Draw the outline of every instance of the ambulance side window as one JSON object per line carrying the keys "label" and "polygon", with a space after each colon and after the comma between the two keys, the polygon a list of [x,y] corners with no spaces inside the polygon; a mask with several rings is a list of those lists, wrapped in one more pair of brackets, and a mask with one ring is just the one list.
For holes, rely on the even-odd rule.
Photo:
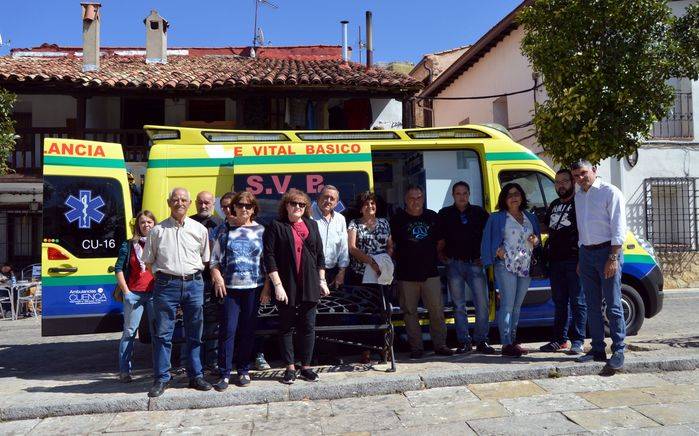
{"label": "ambulance side window", "polygon": [[536,171],[528,170],[521,170],[519,171],[501,171],[499,174],[499,181],[501,187],[508,183],[517,183],[523,188],[528,202],[528,210],[536,214],[540,221],[542,221],[548,206],[557,196],[554,183],[547,175]]}
{"label": "ambulance side window", "polygon": [[122,185],[118,180],[111,178],[68,176],[44,176],[44,186],[43,237],[45,241],[55,243],[64,248],[79,258],[103,258],[117,257],[120,245],[126,238],[123,193]]}

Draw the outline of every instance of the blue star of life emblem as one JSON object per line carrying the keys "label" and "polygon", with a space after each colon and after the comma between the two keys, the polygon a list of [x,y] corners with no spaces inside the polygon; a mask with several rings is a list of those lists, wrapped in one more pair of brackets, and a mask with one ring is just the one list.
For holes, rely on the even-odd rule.
{"label": "blue star of life emblem", "polygon": [[104,218],[105,214],[99,210],[105,203],[101,196],[92,197],[92,191],[88,190],[80,190],[78,197],[70,195],[64,204],[71,209],[64,214],[69,223],[74,223],[77,219],[79,228],[83,229],[87,229],[91,228],[92,222],[101,223]]}

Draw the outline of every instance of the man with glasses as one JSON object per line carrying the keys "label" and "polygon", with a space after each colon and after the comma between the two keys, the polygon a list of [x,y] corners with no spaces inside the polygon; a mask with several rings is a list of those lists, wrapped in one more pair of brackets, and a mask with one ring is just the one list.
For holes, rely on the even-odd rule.
{"label": "man with glasses", "polygon": [[346,221],[343,215],[334,211],[339,201],[339,191],[334,185],[325,185],[318,195],[317,200],[312,206],[311,215],[318,225],[323,245],[325,260],[326,279],[331,289],[340,287],[344,284],[345,271],[349,263],[348,238]]}
{"label": "man with glasses", "polygon": [[204,226],[185,215],[191,203],[189,192],[183,188],[176,188],[171,191],[167,201],[171,212],[171,216],[155,226],[148,235],[142,258],[147,267],[154,273],[155,281],[153,295],[155,318],[153,345],[154,359],[154,383],[148,393],[148,397],[157,397],[163,394],[171,377],[169,373],[173,331],[174,331],[177,308],[181,306],[184,314],[184,322],[187,345],[187,372],[190,387],[202,391],[210,390],[212,386],[203,377],[200,354],[203,319],[204,286],[202,272],[210,256],[210,244],[208,231]]}

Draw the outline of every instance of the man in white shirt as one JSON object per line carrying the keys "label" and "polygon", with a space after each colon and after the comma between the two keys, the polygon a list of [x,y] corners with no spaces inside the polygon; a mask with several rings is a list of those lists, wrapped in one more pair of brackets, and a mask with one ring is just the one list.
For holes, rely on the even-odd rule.
{"label": "man in white shirt", "polygon": [[162,395],[171,377],[169,373],[172,343],[177,307],[181,306],[184,313],[185,332],[189,357],[187,368],[190,387],[199,390],[210,390],[212,386],[203,377],[200,354],[203,320],[204,283],[202,277],[202,272],[209,261],[210,251],[209,235],[205,226],[186,216],[191,200],[188,191],[183,188],[174,188],[168,199],[171,215],[152,229],[148,235],[143,254],[143,261],[155,276],[155,284],[153,294],[154,310],[155,314],[154,327],[155,334],[153,339],[154,383],[148,393],[149,398]]}
{"label": "man in white shirt", "polygon": [[[571,166],[572,173],[579,188],[575,195],[576,214],[579,237],[579,273],[585,293],[588,306],[588,322],[592,343],[592,350],[579,358],[578,362],[599,361],[606,361],[608,369],[617,370],[623,368],[626,330],[625,320],[621,303],[621,273],[623,262],[623,246],[626,236],[626,221],[623,195],[619,189],[597,177],[596,168],[587,160],[580,160]],[[602,312],[602,298],[606,303],[606,311],[612,342],[612,356],[607,362],[604,338],[604,320]]]}
{"label": "man in white shirt", "polygon": [[341,214],[336,212],[335,209],[339,201],[339,191],[334,185],[325,185],[318,195],[317,200],[312,207],[312,218],[317,222],[323,244],[325,263],[326,279],[331,287],[339,288],[344,284],[345,271],[349,263],[348,238],[347,227],[345,217]]}

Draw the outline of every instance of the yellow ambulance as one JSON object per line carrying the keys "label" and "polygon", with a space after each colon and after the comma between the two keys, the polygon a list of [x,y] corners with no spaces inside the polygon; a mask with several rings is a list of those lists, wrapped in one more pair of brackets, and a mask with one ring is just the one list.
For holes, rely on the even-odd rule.
{"label": "yellow ambulance", "polygon": [[[145,126],[151,145],[143,190],[142,209],[152,210],[160,220],[170,215],[165,199],[174,187],[186,187],[192,195],[204,190],[211,191],[218,197],[229,191],[249,190],[256,195],[261,206],[260,221],[265,222],[276,215],[278,200],[287,189],[294,187],[314,196],[325,183],[337,186],[342,194],[338,211],[350,209],[357,194],[370,188],[386,201],[386,214],[390,216],[402,205],[406,187],[413,183],[424,187],[427,208],[437,211],[452,203],[451,186],[459,180],[466,180],[471,188],[470,202],[493,211],[501,185],[515,181],[525,189],[530,206],[539,215],[556,196],[553,182],[554,172],[547,164],[529,150],[513,141],[507,132],[494,126],[467,125],[456,127],[396,130],[350,131],[243,131],[153,126]],[[44,143],[44,203],[42,264],[44,309],[42,327],[44,336],[114,331],[121,329],[121,305],[112,298],[114,283],[113,267],[120,243],[129,236],[128,225],[133,213],[121,145],[83,140],[48,139]],[[623,287],[623,305],[629,334],[637,333],[644,319],[656,315],[662,307],[662,274],[653,256],[630,232],[624,248]],[[522,309],[520,326],[552,325],[554,309],[548,279],[533,280]]]}

